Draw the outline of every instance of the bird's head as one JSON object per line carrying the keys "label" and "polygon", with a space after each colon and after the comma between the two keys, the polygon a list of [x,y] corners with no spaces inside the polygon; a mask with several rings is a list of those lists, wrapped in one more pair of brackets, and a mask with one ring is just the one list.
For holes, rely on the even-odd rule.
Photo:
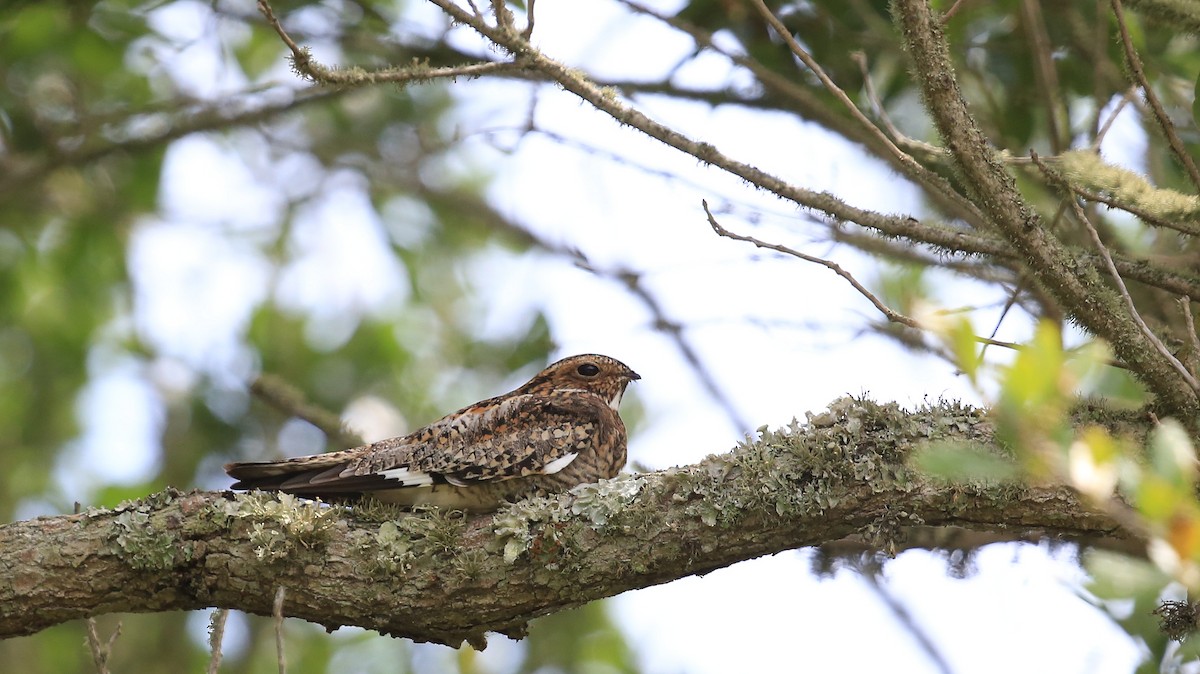
{"label": "bird's head", "polygon": [[642,377],[615,358],[596,354],[585,354],[565,358],[550,365],[524,385],[518,389],[518,393],[543,395],[573,391],[584,391],[592,393],[607,401],[614,410],[618,408],[623,394],[628,384]]}

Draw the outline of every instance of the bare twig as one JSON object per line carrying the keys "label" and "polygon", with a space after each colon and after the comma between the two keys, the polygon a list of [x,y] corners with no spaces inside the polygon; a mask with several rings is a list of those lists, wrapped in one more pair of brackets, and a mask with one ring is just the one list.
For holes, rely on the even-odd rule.
{"label": "bare twig", "polygon": [[875,89],[871,75],[870,68],[866,54],[860,50],[851,53],[850,57],[858,64],[863,78],[864,92],[875,115],[896,143],[909,150],[915,150],[926,157],[935,157],[942,161],[949,158],[948,152],[944,149],[923,141],[919,141],[904,134],[895,126],[879,98]]}
{"label": "bare twig", "polygon": [[205,674],[218,674],[222,658],[222,645],[226,622],[229,610],[224,608],[219,608],[214,610],[210,618],[209,632],[210,660]]}
{"label": "bare twig", "polygon": [[1181,307],[1185,321],[1191,349],[1191,357],[1189,360],[1189,371],[1196,375],[1196,363],[1200,361],[1200,335],[1198,335],[1193,315],[1190,307],[1191,301],[1189,297],[1183,296],[1176,299]]}
{"label": "bare twig", "polygon": [[[214,105],[196,106],[191,104],[179,105],[178,109],[146,113],[166,117],[162,126],[151,132],[140,130],[129,137],[113,140],[109,134],[100,134],[87,138],[79,148],[56,148],[49,158],[24,160],[17,162],[9,161],[10,157],[0,154],[0,198],[14,195],[25,196],[25,188],[35,185],[63,166],[82,166],[119,153],[135,153],[164,146],[172,141],[192,133],[250,125],[309,104],[332,98],[341,92],[333,90],[309,90],[288,95],[286,100],[261,104],[261,92],[248,91],[240,94],[248,100],[253,98],[254,102],[243,108],[237,105],[239,98],[231,96]],[[133,111],[130,118],[138,118],[141,111]]]}
{"label": "bare twig", "polygon": [[1060,89],[1051,51],[1051,46],[1041,9],[1040,0],[1021,0],[1021,14],[1035,66],[1034,71],[1036,87],[1044,103],[1051,149],[1056,154],[1061,153],[1070,143],[1064,131],[1069,132],[1066,114],[1060,95]]}
{"label": "bare twig", "polygon": [[506,4],[505,0],[492,0],[492,7],[498,26],[506,30],[515,31],[515,19]]}
{"label": "bare twig", "polygon": [[869,120],[843,90],[834,83],[821,66],[795,39],[791,32],[767,6],[763,0],[750,0],[763,18],[784,41],[793,54],[816,75],[822,84],[845,108],[856,121],[882,144],[898,163],[907,169],[906,173],[919,183],[932,192],[941,194],[947,199],[963,202],[965,208],[974,212],[974,206],[965,200],[945,179],[921,165],[912,157],[895,145],[888,136]]}
{"label": "bare twig", "polygon": [[273,611],[275,638],[275,642],[277,653],[277,665],[279,674],[287,674],[287,668],[284,644],[284,633],[283,629],[284,621],[283,606],[286,592],[284,586],[279,586],[276,592],[273,605]]}
{"label": "bare twig", "polygon": [[[1016,304],[1022,289],[1022,284],[1019,279],[1012,291],[1007,298],[1005,303],[991,333],[988,337],[989,340],[994,339],[998,332],[1003,321],[1006,317],[1008,313]],[[982,364],[987,348],[991,344],[985,344],[979,353],[978,362]]]}
{"label": "bare twig", "polygon": [[956,0],[954,4],[941,16],[941,23],[944,25],[949,22],[952,17],[958,12],[963,5],[967,4],[968,0]]}
{"label": "bare twig", "polygon": [[1094,151],[1098,151],[1104,138],[1122,111],[1132,100],[1136,92],[1136,87],[1131,87],[1126,92],[1099,129],[1089,147]]}
{"label": "bare twig", "polygon": [[834,262],[806,254],[785,246],[762,241],[756,238],[731,232],[720,225],[710,210],[706,200],[701,201],[709,224],[717,235],[735,240],[751,243],[757,247],[771,250],[824,266],[845,279],[862,295],[872,303],[888,320],[916,329],[921,329],[921,325],[916,320],[897,312],[884,304],[880,299],[863,286],[848,272]]}
{"label": "bare twig", "polygon": [[[1107,248],[1101,239],[1096,229],[1073,195],[1068,195],[1067,198],[1077,219],[1085,227],[1094,246],[1100,255],[1106,269],[1113,280],[1128,313],[1146,339],[1153,347],[1175,370],[1193,391],[1200,393],[1200,383],[1153,332],[1145,322],[1137,308]],[[1031,153],[1031,157],[1037,166],[1048,173],[1049,169],[1040,160],[1035,151]]]}
{"label": "bare twig", "polygon": [[116,627],[106,642],[102,642],[98,634],[95,618],[89,618],[85,621],[86,627],[86,638],[97,674],[109,674],[107,663],[114,643],[121,633],[122,623],[118,622]]}
{"label": "bare twig", "polygon": [[880,601],[884,604],[902,628],[910,634],[920,648],[934,665],[936,670],[944,674],[953,674],[953,670],[939,649],[926,629],[919,625],[914,617],[904,605],[885,587],[876,573],[865,571],[861,575]]}
{"label": "bare twig", "polygon": [[527,0],[526,7],[526,26],[521,35],[527,40],[531,38],[534,29],[535,21],[535,0]]}
{"label": "bare twig", "polygon": [[[617,0],[623,5],[636,13],[654,18],[686,34],[694,40],[698,46],[728,58],[731,62],[748,70],[768,89],[793,102],[801,114],[869,148],[878,156],[888,162],[902,174],[925,187],[927,192],[943,210],[977,227],[984,226],[985,221],[976,207],[939,177],[910,158],[904,161],[905,153],[895,154],[893,145],[883,141],[887,137],[871,124],[862,125],[857,118],[849,122],[806,89],[749,56],[730,52],[722,48],[710,33],[675,17],[663,14],[633,0]],[[610,110],[600,107],[602,111],[613,114]],[[438,4],[443,0],[430,0]],[[926,185],[926,180],[935,181]]]}
{"label": "bare twig", "polygon": [[1134,46],[1126,23],[1121,0],[1110,0],[1116,20],[1128,67],[1135,83],[1141,88],[1159,126],[1165,137],[1172,152],[1185,170],[1194,186],[1200,191],[1200,172],[1175,130],[1174,126],[1154,91],[1147,80],[1141,60]]}
{"label": "bare twig", "polygon": [[631,294],[642,302],[650,312],[654,329],[668,336],[713,400],[723,411],[740,433],[748,432],[753,428],[719,384],[685,335],[685,326],[669,317],[658,298],[647,290],[638,273],[628,270],[613,271],[597,269],[577,250],[577,266],[602,276],[612,278],[622,283]]}
{"label": "bare twig", "polygon": [[[318,62],[313,58],[310,50],[299,46],[281,25],[268,0],[258,0],[258,8],[268,23],[292,53],[292,62],[296,72],[317,83],[329,85],[358,85],[388,83],[393,84],[419,83],[437,79],[453,79],[459,77],[470,77],[524,70],[524,66],[517,62],[490,61],[443,67],[432,67],[423,63],[416,63],[407,67],[394,67],[372,70],[357,68],[334,69]],[[507,11],[500,2],[501,10]]]}
{"label": "bare twig", "polygon": [[280,377],[268,374],[263,374],[250,384],[250,392],[284,413],[311,423],[324,433],[332,444],[343,448],[360,446],[366,444],[360,435],[348,429],[342,420],[334,413],[306,400],[303,393]]}

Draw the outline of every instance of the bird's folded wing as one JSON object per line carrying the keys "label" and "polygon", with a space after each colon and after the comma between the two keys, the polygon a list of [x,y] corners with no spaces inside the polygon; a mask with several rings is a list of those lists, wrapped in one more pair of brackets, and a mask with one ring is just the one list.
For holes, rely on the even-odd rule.
{"label": "bird's folded wing", "polygon": [[[488,400],[456,412],[407,436],[381,441],[365,447],[323,455],[263,464],[235,464],[226,470],[241,481],[235,488],[266,487],[298,493],[325,493],[356,492],[444,484],[462,485],[558,472],[571,463],[579,452],[592,447],[621,424],[614,411],[596,395],[571,393],[545,396],[519,395]],[[268,484],[254,478],[267,478]]]}

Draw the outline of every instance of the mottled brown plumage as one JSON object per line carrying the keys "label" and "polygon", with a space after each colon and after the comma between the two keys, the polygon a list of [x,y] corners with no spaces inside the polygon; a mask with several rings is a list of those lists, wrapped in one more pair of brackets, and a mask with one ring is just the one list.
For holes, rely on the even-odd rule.
{"label": "mottled brown plumage", "polygon": [[626,461],[626,430],[617,410],[627,384],[641,377],[621,362],[606,356],[591,354],[569,357],[554,363],[513,392],[470,405],[410,434],[343,451],[276,461],[226,464],[225,471],[239,481],[232,488],[275,490],[308,497],[343,501],[369,495],[379,500],[408,506],[427,504],[477,511],[493,510],[504,502],[537,493],[552,493],[615,476]]}

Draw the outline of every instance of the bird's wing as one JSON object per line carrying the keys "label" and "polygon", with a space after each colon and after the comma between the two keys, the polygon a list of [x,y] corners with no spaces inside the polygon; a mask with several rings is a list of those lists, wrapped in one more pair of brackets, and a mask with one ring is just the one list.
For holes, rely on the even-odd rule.
{"label": "bird's wing", "polygon": [[[267,487],[297,493],[346,493],[449,483],[456,486],[558,472],[570,464],[581,451],[594,446],[621,424],[616,412],[597,396],[585,393],[546,395],[515,395],[487,400],[450,415],[407,436],[382,441],[357,449],[260,465],[261,471],[241,468],[257,464],[234,464],[227,471],[242,481],[235,488]],[[263,483],[255,477],[269,478],[270,484]]]}

